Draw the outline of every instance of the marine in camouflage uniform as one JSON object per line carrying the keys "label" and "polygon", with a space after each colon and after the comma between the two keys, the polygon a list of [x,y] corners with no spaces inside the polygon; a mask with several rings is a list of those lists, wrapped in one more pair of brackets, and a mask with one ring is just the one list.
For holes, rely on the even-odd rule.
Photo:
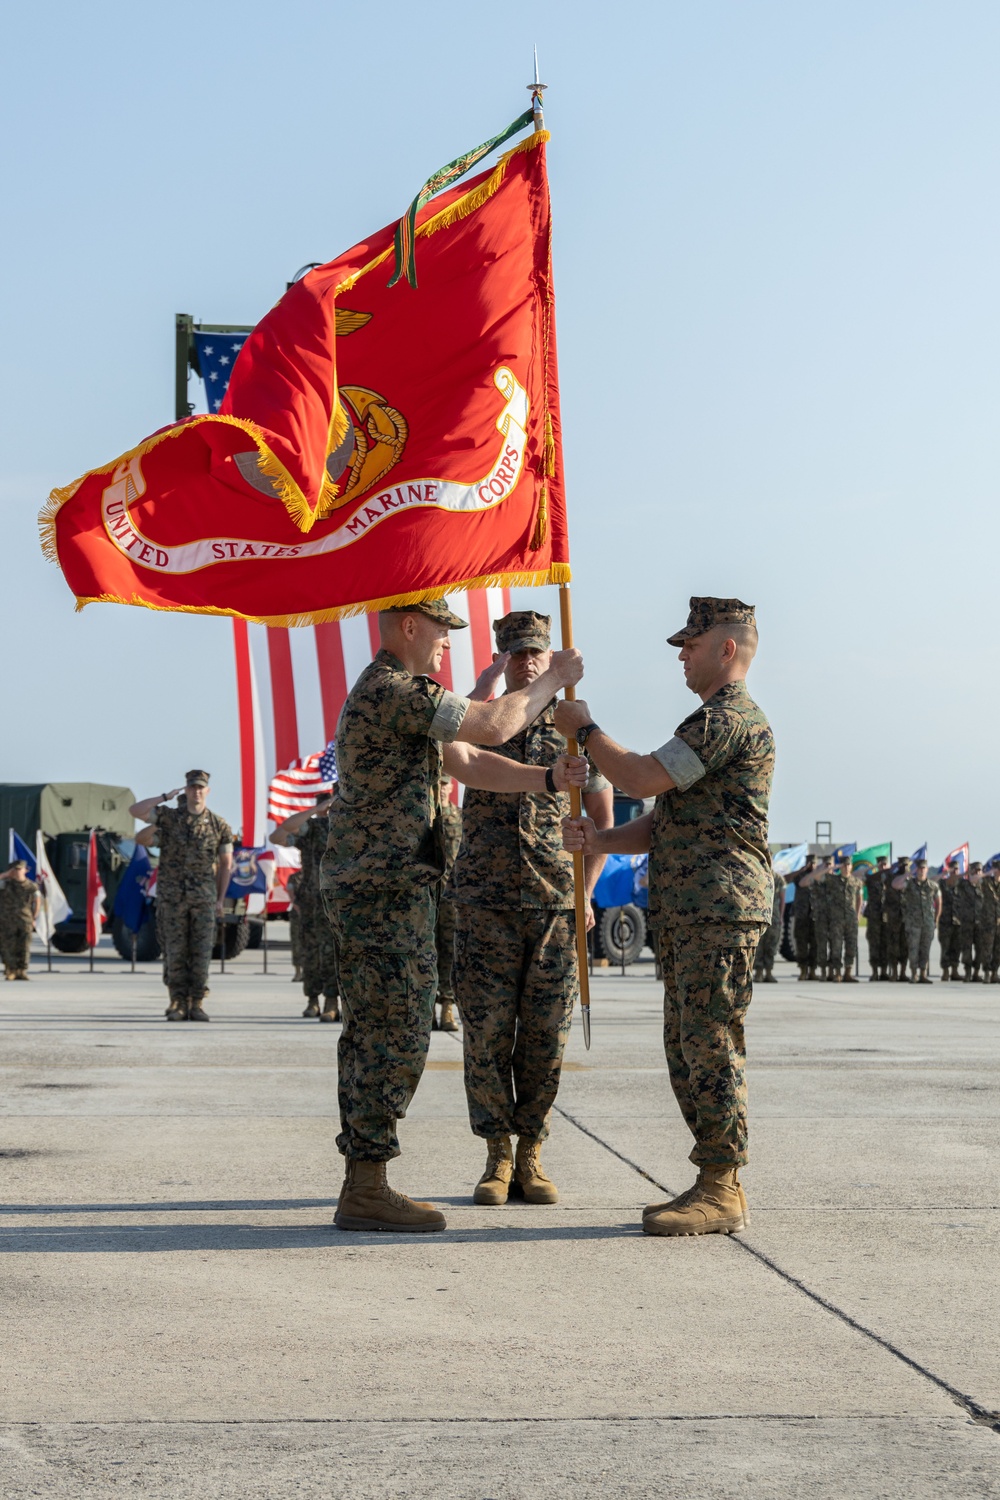
{"label": "marine in camouflage uniform", "polygon": [[747,690],[744,677],[756,649],[754,609],[738,600],[692,598],[688,624],[668,641],[680,647],[687,684],[703,701],[678,727],[672,739],[648,757],[625,752],[596,725],[579,723],[590,711],[585,703],[557,705],[556,726],[584,743],[589,757],[614,783],[636,796],[659,786],[654,813],[604,834],[569,824],[566,843],[593,852],[640,852],[649,840],[649,903],[658,935],[664,979],[664,1043],[672,1089],[695,1141],[690,1159],[700,1167],[697,1184],[671,1203],[649,1205],[642,1221],[646,1233],[666,1235],[737,1232],[746,1226],[747,1208],[737,1170],[749,1156],[744,1023],[752,992],[753,958],[762,932],[772,921],[774,892],[766,819],[776,750],[768,721]]}
{"label": "marine in camouflage uniform", "polygon": [[[487,1166],[474,1194],[477,1203],[499,1207],[512,1186],[533,1203],[555,1203],[559,1192],[541,1168],[539,1146],[546,1139],[578,988],[573,860],[562,845],[562,820],[571,812],[569,795],[555,792],[509,794],[468,789],[463,804],[464,837],[452,880],[457,910],[456,991],[463,1022],[465,1082],[471,1129],[488,1143]],[[517,611],[494,623],[498,653],[511,655],[506,672],[508,689],[544,669],[550,649],[550,618],[532,611]],[[566,741],[554,728],[554,706],[551,702],[527,728],[497,749],[499,754],[524,765],[549,766],[566,750]],[[587,813],[603,828],[613,822],[612,791],[605,779],[595,772],[582,795]],[[604,861],[589,861],[585,877],[591,890]],[[518,1136],[516,1161],[511,1153],[511,1136]]]}
{"label": "marine in camouflage uniform", "polygon": [[232,863],[233,835],[229,823],[204,806],[210,779],[205,771],[193,770],[187,773],[184,802],[175,809],[156,797],[132,806],[133,815],[145,818],[152,812],[151,826],[138,834],[138,841],[158,846],[160,853],[157,877],[157,931],[163,946],[170,1005],[167,1014],[168,1020],[209,1020],[203,1006],[218,918],[218,907],[227,886]]}
{"label": "marine in camouflage uniform", "polygon": [[887,878],[888,861],[885,856],[878,856],[875,869],[869,872],[865,885],[866,893],[866,929],[869,960],[871,972],[870,981],[880,981],[887,977],[885,971],[887,966],[884,915],[884,890]]}
{"label": "marine in camouflage uniform", "polygon": [[299,851],[302,860],[296,898],[300,916],[299,940],[303,990],[307,1001],[303,1016],[333,1023],[340,1020],[338,959],[334,931],[325,909],[320,886],[320,863],[325,852],[329,833],[328,819],[323,811],[309,817],[304,827],[293,836],[292,843]]}
{"label": "marine in camouflage uniform", "polygon": [[[907,955],[907,942],[902,909],[902,887],[910,872],[910,859],[901,855],[883,887],[883,902],[886,966],[886,970],[890,980],[905,979]],[[899,879],[900,885],[894,884]]]}
{"label": "marine in camouflage uniform", "polygon": [[918,859],[913,873],[907,880],[901,894],[901,902],[907,939],[910,971],[909,982],[927,984],[932,982],[929,972],[930,951],[940,906],[939,887],[927,878],[928,863],[926,859]]}
{"label": "marine in camouflage uniform", "polygon": [[292,983],[301,983],[301,921],[297,903],[297,890],[300,871],[293,871],[288,880],[286,890],[289,900],[288,916],[290,951],[293,970]]}
{"label": "marine in camouflage uniform", "polygon": [[810,884],[810,906],[815,938],[817,971],[823,980],[832,979],[831,956],[831,931],[834,918],[832,908],[834,896],[830,889],[833,879],[833,859],[828,856],[821,859],[817,871]]}
{"label": "marine in camouflage uniform", "polygon": [[997,927],[1000,916],[1000,890],[994,877],[1000,872],[991,862],[985,868],[980,888],[983,896],[980,920],[979,961],[983,982],[997,982],[997,969],[1000,958]]}
{"label": "marine in camouflage uniform", "polygon": [[[491,737],[497,726],[526,721],[539,696],[579,677],[579,654],[568,652],[538,686],[509,705],[475,703],[442,687],[429,674],[440,669],[450,630],[466,626],[441,600],[382,612],[379,623],[383,646],[348,695],[337,726],[338,783],[329,816],[330,832],[320,878],[337,939],[345,1020],[338,1046],[340,1129],[336,1144],[346,1159],[346,1174],[334,1222],[340,1228],[425,1232],[444,1228],[444,1216],[430,1205],[415,1202],[388,1187],[385,1164],[400,1153],[396,1124],[405,1115],[425,1066],[438,983],[436,941],[437,907],[446,865],[441,807],[442,743]],[[455,769],[476,767],[487,785],[496,767],[509,779],[505,761],[463,745],[455,748]],[[524,772],[523,785],[532,787],[544,778]]]}
{"label": "marine in camouflage uniform", "polygon": [[792,912],[793,938],[796,960],[800,969],[799,980],[816,979],[817,945],[812,909],[812,896],[816,865],[815,855],[808,854],[802,869],[792,874],[789,879],[795,890]]}
{"label": "marine in camouflage uniform", "polygon": [[785,878],[778,872],[772,870],[774,881],[774,899],[771,922],[759,941],[755,962],[754,977],[757,982],[777,982],[773,974],[773,968],[780,944],[786,884]]}
{"label": "marine in camouflage uniform", "polygon": [[458,1031],[458,1021],[455,1014],[454,970],[457,914],[449,879],[462,842],[463,828],[462,810],[451,798],[453,783],[452,778],[444,776],[441,791],[442,836],[445,860],[445,870],[436,928],[436,944],[438,964],[438,987],[437,1004],[440,1008],[440,1020],[434,1012],[433,1026],[449,1032]]}
{"label": "marine in camouflage uniform", "polygon": [[959,930],[959,951],[964,970],[963,982],[980,982],[978,947],[981,941],[983,894],[981,887],[982,869],[980,862],[976,861],[970,865],[967,877],[958,884],[955,895],[955,909]]}
{"label": "marine in camouflage uniform", "polygon": [[857,983],[855,971],[858,955],[858,916],[862,890],[862,881],[854,876],[850,856],[843,856],[839,862],[839,872],[826,880],[829,934],[830,979],[839,983],[843,972],[843,983]]}
{"label": "marine in camouflage uniform", "polygon": [[950,866],[947,876],[939,885],[941,908],[938,923],[938,931],[943,980],[958,980],[960,955],[959,930],[956,896],[961,877],[958,864]]}
{"label": "marine in camouflage uniform", "polygon": [[5,980],[28,980],[31,938],[41,899],[40,887],[26,876],[27,867],[24,861],[14,861],[0,879],[0,955],[3,963]]}

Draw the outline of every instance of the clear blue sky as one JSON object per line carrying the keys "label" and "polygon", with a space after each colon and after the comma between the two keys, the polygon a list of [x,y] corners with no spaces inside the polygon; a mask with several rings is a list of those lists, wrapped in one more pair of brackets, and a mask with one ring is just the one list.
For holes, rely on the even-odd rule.
{"label": "clear blue sky", "polygon": [[0,587],[5,608],[3,780],[90,779],[131,784],[140,795],[173,785],[191,763],[212,769],[218,810],[237,814],[234,690],[228,622],[93,605],[78,616],[60,575],[38,551],[34,516],[50,488],[115,455],[173,417],[173,314],[252,324],[303,262],[328,258],[402,211],[429,171],[498,130],[526,106],[532,42],[537,42],[548,93],[559,330],[578,638],[588,660],[586,694],[604,726],[636,749],[660,745],[692,705],[664,636],[684,620],[689,593],[735,594],[757,605],[763,645],[750,682],[773,720],[779,748],[771,833],[795,841],[830,817],[836,838],[930,844],[934,858],[967,836],[980,856],[1000,848],[1000,817],[991,777],[997,731],[998,357],[1000,9],[993,0],[658,3],[415,4],[243,3],[59,4],[9,10],[5,23],[2,407],[5,416]]}

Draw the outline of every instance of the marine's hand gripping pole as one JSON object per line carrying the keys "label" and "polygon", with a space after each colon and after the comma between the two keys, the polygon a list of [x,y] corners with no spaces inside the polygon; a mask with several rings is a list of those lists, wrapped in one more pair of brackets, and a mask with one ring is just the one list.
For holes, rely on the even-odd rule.
{"label": "marine's hand gripping pole", "polygon": [[[573,854],[576,941],[578,961],[580,1003],[585,1047],[589,1051],[591,1042],[589,975],[589,963],[586,920],[587,910],[583,852]],[[572,609],[569,584],[561,584],[560,591],[561,646],[564,650],[573,647]],[[581,793],[579,788],[570,787],[571,817],[579,818],[581,814]],[[577,742],[571,738],[568,742],[568,753],[575,756],[579,753]],[[567,686],[564,695],[567,700],[575,700],[575,687]]]}

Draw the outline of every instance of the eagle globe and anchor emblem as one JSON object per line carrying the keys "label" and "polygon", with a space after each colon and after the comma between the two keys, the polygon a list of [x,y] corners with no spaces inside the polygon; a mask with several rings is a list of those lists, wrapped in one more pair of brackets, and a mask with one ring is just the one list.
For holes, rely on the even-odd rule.
{"label": "eagle globe and anchor emblem", "polygon": [[[326,468],[330,480],[339,487],[339,493],[324,507],[323,514],[329,515],[348,505],[358,496],[377,486],[402,457],[409,434],[408,424],[404,416],[379,393],[362,386],[344,384],[339,386],[340,401],[349,418],[345,434],[337,446],[327,455]],[[276,492],[271,478],[261,473],[257,450],[235,454],[235,462],[243,478],[259,492],[270,495]],[[344,308],[336,308],[336,337],[345,337],[357,331],[371,321],[373,314]]]}

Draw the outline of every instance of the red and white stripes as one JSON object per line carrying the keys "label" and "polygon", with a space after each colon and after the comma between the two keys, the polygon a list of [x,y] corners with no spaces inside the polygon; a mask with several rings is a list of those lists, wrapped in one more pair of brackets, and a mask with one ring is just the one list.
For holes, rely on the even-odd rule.
{"label": "red and white stripes", "polygon": [[[300,628],[266,627],[234,619],[242,796],[242,843],[259,847],[267,840],[268,786],[277,774],[318,754],[334,736],[340,710],[349,690],[378,649],[377,615],[362,615],[335,622]],[[439,677],[443,684],[460,692],[469,692],[478,675],[491,660],[494,646],[491,622],[509,611],[509,590],[497,588],[450,595],[450,606],[471,623],[469,631],[455,631]]]}

